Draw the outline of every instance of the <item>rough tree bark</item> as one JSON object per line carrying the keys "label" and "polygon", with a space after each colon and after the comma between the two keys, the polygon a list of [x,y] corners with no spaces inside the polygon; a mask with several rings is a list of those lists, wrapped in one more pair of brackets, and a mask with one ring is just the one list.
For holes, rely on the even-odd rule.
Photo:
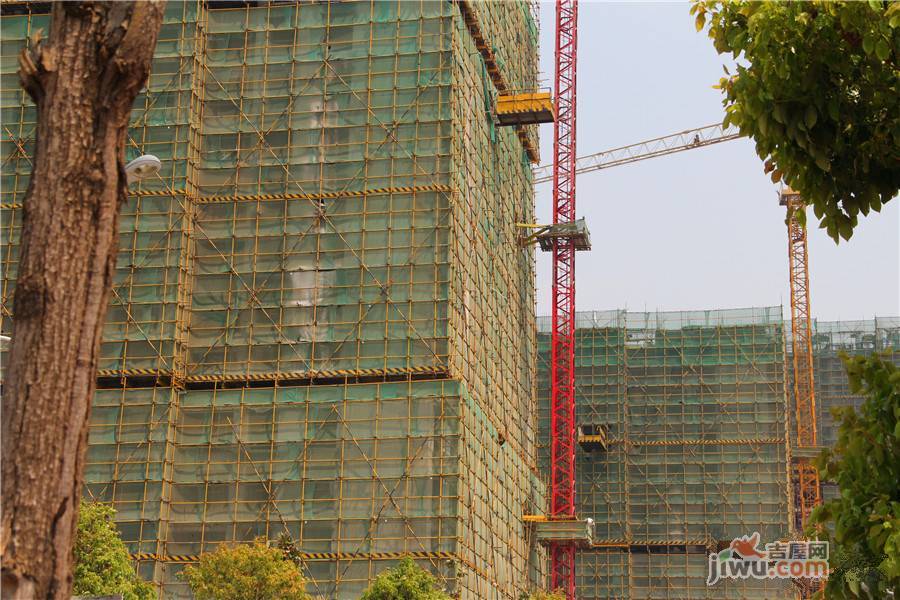
{"label": "rough tree bark", "polygon": [[81,490],[90,412],[101,332],[115,265],[118,237],[118,212],[127,192],[124,165],[124,144],[133,101],[147,79],[164,9],[164,1],[153,0],[146,2],[54,2],[49,37],[43,41],[37,33],[19,58],[19,75],[23,86],[37,106],[37,134],[32,176],[24,202],[21,250],[13,308],[13,336],[2,400],[2,516],[0,523],[3,599],[70,599],[72,580],[72,545]]}

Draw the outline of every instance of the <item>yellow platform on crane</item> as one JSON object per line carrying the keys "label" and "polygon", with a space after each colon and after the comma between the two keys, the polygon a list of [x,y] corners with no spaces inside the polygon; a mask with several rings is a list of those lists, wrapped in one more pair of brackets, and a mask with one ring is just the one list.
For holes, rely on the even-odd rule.
{"label": "yellow platform on crane", "polygon": [[502,94],[497,97],[496,112],[499,125],[503,126],[526,125],[554,122],[555,118],[555,109],[550,92],[534,92],[530,93],[510,94]]}
{"label": "yellow platform on crane", "polygon": [[794,190],[789,186],[784,186],[779,195],[779,205],[783,206],[787,206],[789,201],[796,204],[796,203],[801,202],[800,194]]}
{"label": "yellow platform on crane", "polygon": [[800,446],[796,445],[791,448],[791,456],[795,461],[800,460],[811,461],[817,458],[825,448],[822,446]]}
{"label": "yellow platform on crane", "polygon": [[522,518],[523,522],[530,523],[538,523],[545,522],[549,520],[546,515],[523,515]]}
{"label": "yellow platform on crane", "polygon": [[602,424],[582,424],[578,426],[577,433],[577,441],[581,448],[586,452],[591,452],[599,450],[605,450],[607,446],[607,442],[606,429]]}

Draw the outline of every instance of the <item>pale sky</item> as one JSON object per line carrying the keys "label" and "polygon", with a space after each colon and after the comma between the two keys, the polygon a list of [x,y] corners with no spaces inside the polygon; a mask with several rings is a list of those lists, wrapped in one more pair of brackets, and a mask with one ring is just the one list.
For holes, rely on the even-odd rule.
{"label": "pale sky", "polygon": [[[784,208],[778,205],[777,188],[764,173],[751,140],[742,139],[578,176],[576,198],[578,217],[586,217],[594,248],[576,257],[577,309],[681,310],[783,305],[789,316],[787,241]],[[723,113],[719,91],[711,88],[722,75],[726,57],[719,57],[706,35],[695,31],[688,3],[610,3],[581,1],[579,7],[577,156],[584,155],[721,121]],[[900,199],[894,199],[873,217],[863,218],[850,241],[837,245],[814,225],[811,210],[809,244],[812,315],[822,320],[847,320],[900,315]],[[555,5],[544,2],[541,13],[541,68],[546,85],[553,85]],[[542,315],[550,313],[550,255],[538,251],[537,312]],[[537,194],[537,222],[551,222],[551,184],[539,184]],[[542,165],[552,161],[552,125],[541,125]]]}

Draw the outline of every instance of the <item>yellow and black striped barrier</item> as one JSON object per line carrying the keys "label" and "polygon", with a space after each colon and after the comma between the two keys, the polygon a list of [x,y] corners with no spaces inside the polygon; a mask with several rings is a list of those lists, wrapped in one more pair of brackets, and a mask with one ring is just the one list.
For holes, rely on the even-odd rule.
{"label": "yellow and black striped barrier", "polygon": [[373,377],[431,376],[440,377],[449,374],[446,366],[419,366],[415,367],[392,367],[377,369],[343,369],[246,373],[205,374],[199,375],[179,376],[168,370],[142,369],[102,369],[97,371],[97,378],[120,378],[143,377],[170,378],[179,385],[186,383],[222,383],[246,381],[270,381],[274,382],[296,380],[331,379],[347,379]]}
{"label": "yellow and black striped barrier", "polygon": [[717,544],[716,540],[708,539],[682,540],[638,540],[622,538],[613,538],[611,539],[594,540],[590,545],[585,547],[586,550],[595,550],[616,549],[623,550],[653,548],[664,548],[688,546],[696,547],[715,548]]}
{"label": "yellow and black striped barrier", "polygon": [[204,383],[247,381],[274,381],[316,379],[336,379],[345,378],[429,375],[437,376],[446,375],[448,371],[446,367],[422,366],[418,367],[387,368],[377,369],[344,369],[254,373],[232,374],[191,375],[182,379],[186,383]]}
{"label": "yellow and black striped barrier", "polygon": [[151,553],[134,553],[130,555],[133,560],[142,561],[148,561],[150,560],[162,562],[184,563],[199,562],[199,555],[162,555]]}
{"label": "yellow and black striped barrier", "polygon": [[[300,552],[297,556],[302,560],[314,561],[319,560],[383,560],[398,559],[406,557],[425,559],[457,560],[458,556],[454,552],[431,551],[412,551],[410,552],[323,552],[319,553],[313,552]],[[150,553],[133,553],[130,558],[139,561],[151,561],[177,563],[184,563],[199,562],[201,555],[166,555]]]}
{"label": "yellow and black striped barrier", "polygon": [[[380,195],[420,193],[430,192],[445,193],[451,193],[453,188],[448,185],[421,185],[417,186],[401,186],[376,188],[361,190],[350,190],[337,192],[295,193],[290,192],[263,194],[237,194],[200,196],[190,193],[183,189],[159,190],[137,190],[129,192],[129,196],[148,197],[182,196],[198,204],[290,200],[320,200],[362,197]],[[0,203],[0,209],[9,210],[20,209],[23,204],[19,202]]]}
{"label": "yellow and black striped barrier", "polygon": [[97,372],[97,377],[127,377],[144,376],[167,377],[171,377],[173,372],[169,371],[152,369],[126,369],[122,370],[108,369],[102,369]]}
{"label": "yellow and black striped barrier", "polygon": [[[690,445],[701,445],[705,446],[714,445],[740,445],[783,444],[787,441],[783,438],[731,438],[729,439],[687,439],[665,440],[633,441],[629,442],[631,446],[639,447],[642,446],[667,446]],[[610,440],[608,444],[622,443],[622,440]]]}
{"label": "yellow and black striped barrier", "polygon": [[291,192],[260,194],[239,194],[211,195],[207,196],[191,194],[182,189],[170,190],[139,190],[130,193],[135,196],[161,196],[178,195],[185,196],[196,203],[239,202],[287,200],[316,200],[363,197],[368,196],[428,192],[451,192],[452,188],[447,185],[421,185],[417,186],[401,186],[372,188],[361,190],[349,190],[334,192],[315,192],[311,193]]}
{"label": "yellow and black striped barrier", "polygon": [[259,201],[292,200],[318,200],[348,198],[355,198],[376,195],[384,195],[408,193],[435,192],[444,192],[448,193],[452,190],[449,186],[437,185],[428,185],[424,186],[407,186],[378,188],[352,191],[309,193],[287,193],[213,196],[197,196],[192,199],[199,204],[238,201],[238,202]]}
{"label": "yellow and black striped barrier", "polygon": [[[436,559],[455,561],[484,578],[494,580],[488,572],[469,561],[452,552],[440,551],[413,551],[411,552],[333,552],[329,553],[303,552],[298,553],[298,557],[303,561],[365,560],[394,560],[407,557],[432,560]],[[131,555],[131,559],[139,561],[153,561],[180,564],[200,562],[201,555],[167,555],[148,553],[136,553]]]}
{"label": "yellow and black striped barrier", "polygon": [[405,557],[425,559],[436,559],[455,560],[457,557],[455,553],[449,552],[443,552],[413,551],[411,552],[373,552],[369,553],[355,552],[323,553],[300,553],[299,556],[305,560],[344,560],[367,559],[378,560],[393,559],[397,559]]}

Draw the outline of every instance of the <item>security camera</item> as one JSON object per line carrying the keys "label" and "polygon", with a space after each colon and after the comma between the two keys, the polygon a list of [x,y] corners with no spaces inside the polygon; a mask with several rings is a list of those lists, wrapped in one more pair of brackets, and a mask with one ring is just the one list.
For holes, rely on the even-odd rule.
{"label": "security camera", "polygon": [[158,173],[161,167],[161,161],[155,155],[142,155],[128,163],[125,167],[128,185],[135,182]]}

